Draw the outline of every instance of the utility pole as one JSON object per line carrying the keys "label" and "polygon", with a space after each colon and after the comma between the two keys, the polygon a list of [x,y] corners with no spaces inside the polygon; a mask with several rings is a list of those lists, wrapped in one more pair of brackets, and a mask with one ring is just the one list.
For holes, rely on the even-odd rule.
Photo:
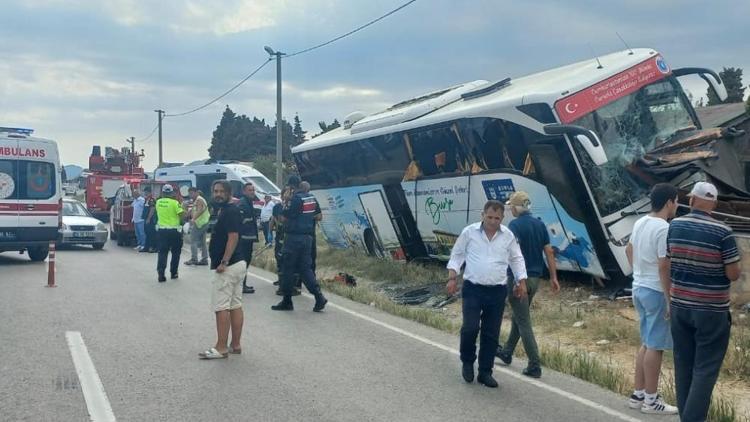
{"label": "utility pole", "polygon": [[133,168],[137,166],[136,164],[137,162],[137,154],[135,148],[135,137],[130,136],[129,140],[127,137],[125,141],[131,145],[130,158],[129,162],[130,169],[129,173],[133,173]]}
{"label": "utility pole", "polygon": [[159,162],[158,167],[161,167],[163,163],[163,159],[162,138],[162,123],[163,117],[165,113],[163,110],[157,109],[159,110],[153,110],[158,113],[158,156]]}
{"label": "utility pole", "polygon": [[281,56],[285,55],[285,53],[275,51],[271,48],[265,45],[264,50],[271,56],[275,56],[277,71],[277,80],[276,84],[277,90],[277,104],[276,127],[276,184],[279,188],[283,186],[282,173],[282,103],[281,72]]}

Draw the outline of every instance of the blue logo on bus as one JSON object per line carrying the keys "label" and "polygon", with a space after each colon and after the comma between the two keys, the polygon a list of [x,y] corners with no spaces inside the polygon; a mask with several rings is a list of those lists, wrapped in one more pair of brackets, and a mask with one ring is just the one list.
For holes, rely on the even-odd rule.
{"label": "blue logo on bus", "polygon": [[670,69],[669,67],[661,56],[657,56],[656,63],[657,67],[661,73],[665,74],[669,73]]}
{"label": "blue logo on bus", "polygon": [[515,192],[515,188],[512,179],[497,179],[495,180],[483,180],[482,184],[486,194],[487,199],[496,200],[505,203],[510,195]]}

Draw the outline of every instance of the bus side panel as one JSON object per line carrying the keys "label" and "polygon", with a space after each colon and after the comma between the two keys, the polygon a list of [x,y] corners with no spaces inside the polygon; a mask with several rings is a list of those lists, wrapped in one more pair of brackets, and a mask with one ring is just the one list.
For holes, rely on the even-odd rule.
{"label": "bus side panel", "polygon": [[449,259],[452,246],[460,233],[467,224],[469,200],[469,191],[468,186],[469,176],[421,180],[414,182],[403,182],[402,185],[409,203],[419,232],[429,256],[445,260]]}
{"label": "bus side panel", "polygon": [[[572,218],[555,198],[551,196],[548,190],[543,184],[528,178],[515,174],[491,174],[472,176],[471,188],[472,202],[470,213],[472,217],[471,221],[480,221],[484,203],[491,198],[505,203],[511,194],[516,191],[523,191],[529,194],[531,201],[531,210],[534,216],[544,222],[547,227],[550,238],[551,245],[555,251],[557,268],[561,270],[587,273],[599,277],[605,277],[604,272],[592,244],[591,237],[583,223]],[[510,209],[507,206],[503,223],[506,227],[514,218]]]}
{"label": "bus side panel", "polygon": [[[319,190],[311,191],[319,202],[323,216],[320,226],[326,240],[333,248],[348,249],[354,248],[366,253],[372,253],[372,245],[368,245],[367,239],[371,236],[376,236],[388,232],[387,228],[373,227],[374,223],[368,218],[367,212],[364,208],[360,194],[366,194],[378,191],[386,198],[381,185],[364,186]],[[383,238],[380,242],[385,256],[392,257],[396,252],[401,250],[401,244]],[[373,216],[373,221],[378,222],[385,222],[390,220],[389,216]]]}

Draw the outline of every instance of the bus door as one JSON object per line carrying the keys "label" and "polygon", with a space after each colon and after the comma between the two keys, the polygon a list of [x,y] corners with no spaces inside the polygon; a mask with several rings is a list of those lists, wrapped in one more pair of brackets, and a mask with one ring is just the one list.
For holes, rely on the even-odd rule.
{"label": "bus door", "polygon": [[[387,200],[387,204],[390,205],[392,220],[394,222],[397,233],[406,258],[410,259],[427,257],[427,253],[420,235],[410,206],[405,194],[404,187],[400,184],[395,185],[384,185],[383,187]],[[414,192],[411,192],[413,198]]]}
{"label": "bus door", "polygon": [[391,213],[388,208],[382,193],[379,189],[372,191],[359,193],[358,195],[366,217],[371,227],[371,231],[365,231],[364,238],[366,247],[369,254],[380,257],[384,257],[392,251],[397,251],[400,247],[400,243]]}
{"label": "bus door", "polygon": [[586,204],[590,204],[590,199],[576,170],[577,166],[564,139],[556,138],[549,141],[539,141],[528,146],[534,165],[534,170],[543,184],[547,187],[554,207],[560,222],[560,229],[563,233],[551,233],[561,238],[562,242],[556,245],[554,240],[552,240],[559,267],[566,269],[572,264],[572,270],[604,276],[599,263],[590,234],[592,231],[587,229],[590,218],[586,217]]}

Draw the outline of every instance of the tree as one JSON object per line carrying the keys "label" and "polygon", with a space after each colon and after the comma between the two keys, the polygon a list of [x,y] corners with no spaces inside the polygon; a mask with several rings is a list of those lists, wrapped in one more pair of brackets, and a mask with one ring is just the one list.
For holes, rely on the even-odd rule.
{"label": "tree", "polygon": [[299,145],[305,141],[305,137],[306,131],[303,130],[301,124],[298,114],[295,114],[294,120],[293,131],[294,138],[295,142],[295,145]]}
{"label": "tree", "polygon": [[[254,161],[258,156],[267,155],[276,155],[276,128],[268,126],[264,120],[256,117],[250,118],[245,115],[237,115],[227,105],[220,122],[213,134],[211,145],[208,150],[210,158],[220,160]],[[282,119],[282,149],[283,161],[291,160],[291,153],[290,149],[294,144],[293,127],[287,122]]]}
{"label": "tree", "polygon": [[726,100],[722,102],[719,99],[710,87],[707,89],[708,104],[706,105],[710,106],[725,103],[737,103],[743,101],[745,88],[742,84],[742,75],[743,71],[741,68],[725,67],[719,74],[719,75],[722,80],[728,95]]}
{"label": "tree", "polygon": [[324,122],[326,121],[321,121],[319,122],[319,126],[321,130],[321,132],[313,136],[314,137],[318,136],[322,134],[337,128],[341,126],[337,119],[333,119],[335,120],[329,125]]}

